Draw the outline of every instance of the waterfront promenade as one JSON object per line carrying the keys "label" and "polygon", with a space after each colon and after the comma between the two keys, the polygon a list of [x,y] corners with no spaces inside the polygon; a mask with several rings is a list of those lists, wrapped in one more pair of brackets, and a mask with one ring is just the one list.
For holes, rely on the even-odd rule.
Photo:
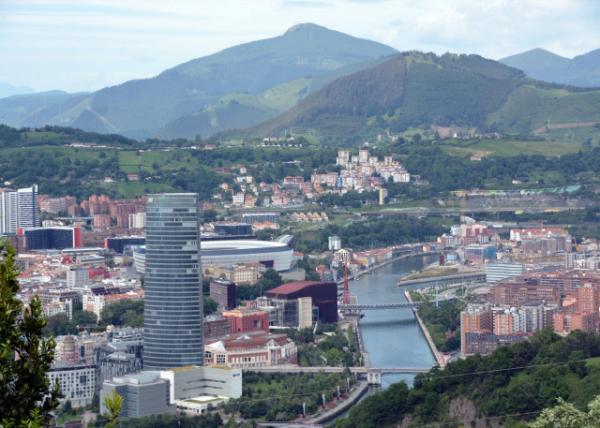
{"label": "waterfront promenade", "polygon": [[[447,360],[442,353],[440,353],[431,336],[431,335],[424,322],[418,314],[418,308],[414,307],[412,309],[415,317],[425,337],[433,355],[441,368],[445,367],[447,363]],[[413,303],[409,290],[405,290],[404,293],[407,300],[411,303]]]}

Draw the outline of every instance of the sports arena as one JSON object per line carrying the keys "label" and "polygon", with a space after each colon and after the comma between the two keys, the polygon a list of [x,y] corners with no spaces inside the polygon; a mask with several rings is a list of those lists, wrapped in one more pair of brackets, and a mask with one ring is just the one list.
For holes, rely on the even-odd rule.
{"label": "sports arena", "polygon": [[[228,266],[239,263],[259,263],[280,272],[290,270],[293,262],[293,252],[292,248],[285,244],[280,242],[253,240],[209,240],[201,242],[201,262],[203,266],[213,265],[222,266]],[[140,273],[144,273],[145,269],[145,246],[138,246],[133,248],[133,253],[136,270]]]}

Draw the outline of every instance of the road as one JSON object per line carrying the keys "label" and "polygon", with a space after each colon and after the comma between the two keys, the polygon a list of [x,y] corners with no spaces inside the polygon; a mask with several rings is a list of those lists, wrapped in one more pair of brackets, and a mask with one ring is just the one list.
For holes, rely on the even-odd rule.
{"label": "road", "polygon": [[[282,365],[278,366],[259,367],[244,369],[245,372],[274,373],[318,373],[322,372],[327,373],[341,373],[347,368],[341,367],[304,367],[289,365]],[[349,367],[349,369],[352,373],[359,374],[365,374],[370,371],[379,371],[386,374],[396,373],[397,374],[410,374],[425,373],[429,371],[432,367],[387,367],[383,368],[363,367]]]}

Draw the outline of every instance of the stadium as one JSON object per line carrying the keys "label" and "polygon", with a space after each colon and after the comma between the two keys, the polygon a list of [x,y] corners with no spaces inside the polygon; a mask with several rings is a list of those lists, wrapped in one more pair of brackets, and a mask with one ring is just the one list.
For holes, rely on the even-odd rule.
{"label": "stadium", "polygon": [[[222,266],[228,266],[239,263],[259,263],[280,272],[290,270],[293,262],[293,249],[284,243],[270,241],[250,240],[211,240],[201,242],[201,262],[203,266],[213,265]],[[140,273],[144,273],[145,269],[145,246],[137,246],[133,248],[133,255],[136,270]]]}

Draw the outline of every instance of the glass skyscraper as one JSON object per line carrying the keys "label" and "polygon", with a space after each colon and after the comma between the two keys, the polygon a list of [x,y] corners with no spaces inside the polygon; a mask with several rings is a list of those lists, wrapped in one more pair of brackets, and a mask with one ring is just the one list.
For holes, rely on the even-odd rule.
{"label": "glass skyscraper", "polygon": [[174,193],[172,194],[153,194],[148,196],[146,216],[146,265],[144,283],[145,296],[144,313],[144,369],[174,368],[189,365],[203,365],[203,307],[199,250],[200,245],[198,199],[197,194],[187,193]]}

